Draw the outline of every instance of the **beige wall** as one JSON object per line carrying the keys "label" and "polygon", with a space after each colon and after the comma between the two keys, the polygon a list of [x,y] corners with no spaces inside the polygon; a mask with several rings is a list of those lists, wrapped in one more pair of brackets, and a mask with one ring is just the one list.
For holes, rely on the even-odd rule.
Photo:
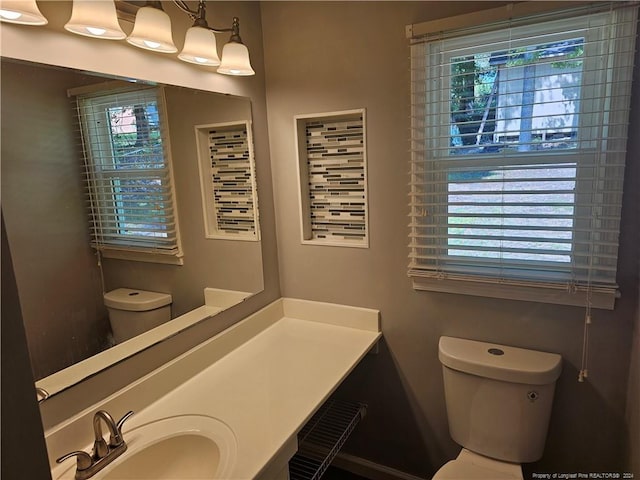
{"label": "beige wall", "polygon": [[629,380],[626,417],[628,430],[628,462],[626,467],[626,471],[633,472],[640,472],[640,444],[640,308],[637,308],[632,338],[631,366],[629,372]]}
{"label": "beige wall", "polygon": [[[634,472],[637,477],[640,473],[640,324],[640,300],[636,304],[636,310],[631,335],[631,356],[629,372],[626,413],[628,440],[627,452],[628,460],[626,471]],[[628,149],[634,156],[635,161],[629,161],[626,167],[625,206],[628,217],[640,218],[640,189],[638,185],[640,177],[640,162],[638,161],[640,149],[640,136],[632,133],[629,140]],[[636,51],[635,76],[636,86],[632,103],[632,121],[637,127],[630,132],[638,132],[640,123],[640,89],[637,85],[640,80],[640,52]],[[628,242],[640,245],[640,229],[628,233]],[[640,283],[640,259],[636,258],[636,280]],[[640,285],[638,286],[636,299],[640,299]],[[629,268],[633,268],[633,263]]]}
{"label": "beige wall", "polygon": [[[409,120],[409,51],[404,25],[495,6],[487,2],[266,2],[262,4],[268,113],[282,295],[381,309],[384,342],[378,355],[367,357],[342,388],[341,393],[369,403],[368,415],[346,448],[347,452],[415,475],[429,475],[459,452],[459,447],[449,438],[437,346],[439,336],[450,335],[560,353],[564,360],[564,371],[559,379],[546,452],[541,462],[525,467],[530,471],[620,471],[625,462],[626,430],[624,419],[629,368],[631,327],[637,301],[637,275],[633,267],[638,258],[638,214],[627,209],[624,214],[619,277],[622,294],[614,312],[598,311],[594,314],[591,336],[588,382],[578,384],[584,311],[580,308],[414,291],[407,276]],[[357,249],[300,245],[293,115],[350,109],[366,107],[370,229],[370,249]],[[632,190],[640,189],[638,175],[627,182]],[[638,131],[638,115],[636,111],[632,131]]]}

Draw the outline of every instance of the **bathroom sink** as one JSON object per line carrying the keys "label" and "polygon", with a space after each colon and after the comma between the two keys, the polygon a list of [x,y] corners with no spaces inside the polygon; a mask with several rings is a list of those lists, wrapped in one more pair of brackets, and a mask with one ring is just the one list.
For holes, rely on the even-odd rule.
{"label": "bathroom sink", "polygon": [[[215,418],[199,415],[182,415],[157,420],[128,430],[124,428],[123,435],[128,447],[127,451],[91,478],[96,480],[189,479],[222,479],[229,478],[236,460],[236,439],[232,431],[226,424]],[[61,470],[55,469],[52,476],[56,480],[73,479],[76,468],[74,462],[69,461]]]}

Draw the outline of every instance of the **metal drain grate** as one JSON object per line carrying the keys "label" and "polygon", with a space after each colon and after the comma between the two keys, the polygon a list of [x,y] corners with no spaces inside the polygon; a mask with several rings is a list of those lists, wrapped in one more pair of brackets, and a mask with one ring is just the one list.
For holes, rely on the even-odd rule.
{"label": "metal drain grate", "polygon": [[366,413],[366,405],[358,403],[329,399],[307,423],[300,432],[298,436],[299,450],[289,462],[290,480],[319,480],[356,426]]}

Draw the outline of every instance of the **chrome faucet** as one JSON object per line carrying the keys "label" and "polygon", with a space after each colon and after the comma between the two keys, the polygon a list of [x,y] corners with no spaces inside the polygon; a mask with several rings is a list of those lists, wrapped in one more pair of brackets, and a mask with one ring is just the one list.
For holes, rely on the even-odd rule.
{"label": "chrome faucet", "polygon": [[[127,447],[122,434],[122,427],[124,423],[134,412],[130,411],[127,413],[116,423],[111,415],[107,412],[103,410],[99,410],[94,414],[93,421],[93,426],[95,437],[94,446],[91,454],[83,451],[77,451],[71,452],[57,459],[56,462],[61,463],[66,460],[73,457],[77,457],[77,462],[75,480],[85,480],[91,477],[101,470],[126,451]],[[109,442],[107,443],[103,437],[101,423],[105,422],[110,432]]]}

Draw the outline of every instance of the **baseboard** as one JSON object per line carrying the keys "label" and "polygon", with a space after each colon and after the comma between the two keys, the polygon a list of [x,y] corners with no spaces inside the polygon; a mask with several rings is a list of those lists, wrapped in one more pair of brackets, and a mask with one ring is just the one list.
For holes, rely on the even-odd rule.
{"label": "baseboard", "polygon": [[357,475],[365,477],[371,480],[426,480],[423,478],[415,476],[356,456],[344,453],[338,453],[332,463],[333,466]]}

